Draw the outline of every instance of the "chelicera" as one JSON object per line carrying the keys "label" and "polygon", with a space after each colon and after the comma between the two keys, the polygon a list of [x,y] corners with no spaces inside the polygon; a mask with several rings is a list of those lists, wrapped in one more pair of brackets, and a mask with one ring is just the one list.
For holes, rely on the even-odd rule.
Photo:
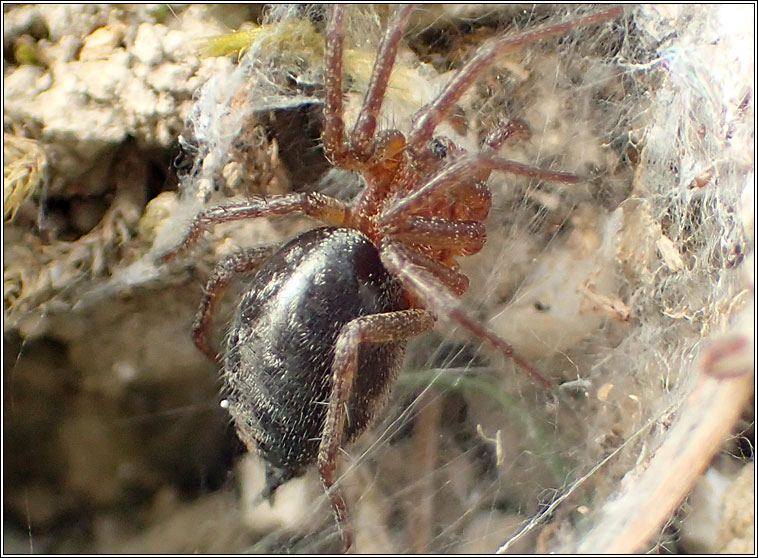
{"label": "chelicera", "polygon": [[[493,170],[562,183],[578,183],[576,175],[539,169],[502,158],[495,154],[507,139],[524,130],[516,123],[505,124],[488,136],[480,152],[470,154],[433,132],[465,92],[497,56],[531,42],[619,15],[621,8],[610,8],[560,24],[540,27],[484,43],[431,103],[416,113],[410,132],[377,129],[379,114],[410,7],[399,7],[380,45],[369,86],[356,122],[347,136],[343,118],[343,5],[333,7],[325,33],[323,143],[325,155],[335,166],[362,174],[364,188],[348,203],[317,193],[296,193],[267,197],[205,210],[193,220],[181,244],[163,257],[170,260],[215,224],[285,214],[304,214],[327,225],[299,235],[281,247],[260,247],[236,253],[214,268],[193,327],[194,342],[207,356],[223,365],[228,407],[242,441],[266,461],[266,495],[271,497],[278,486],[316,464],[347,550],[353,541],[346,505],[335,481],[339,449],[361,434],[386,401],[401,365],[407,340],[431,330],[439,317],[451,319],[507,355],[546,387],[551,383],[515,351],[510,345],[462,311],[456,299],[468,289],[468,280],[455,259],[477,253],[486,241],[485,223],[492,197],[485,183]],[[222,363],[209,343],[209,327],[216,302],[235,276],[255,272],[252,283],[239,303]]]}

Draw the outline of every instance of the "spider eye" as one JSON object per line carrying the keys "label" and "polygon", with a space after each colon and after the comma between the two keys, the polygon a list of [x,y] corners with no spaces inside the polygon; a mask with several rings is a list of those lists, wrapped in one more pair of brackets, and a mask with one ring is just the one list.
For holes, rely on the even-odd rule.
{"label": "spider eye", "polygon": [[440,138],[434,138],[430,143],[430,150],[436,157],[440,159],[444,159],[448,154],[448,147],[447,143]]}

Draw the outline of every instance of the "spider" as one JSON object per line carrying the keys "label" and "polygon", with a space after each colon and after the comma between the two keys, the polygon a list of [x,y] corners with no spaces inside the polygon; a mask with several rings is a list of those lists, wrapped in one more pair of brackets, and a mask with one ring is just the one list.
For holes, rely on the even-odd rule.
{"label": "spider", "polygon": [[[453,320],[506,355],[546,387],[552,383],[487,327],[466,315],[456,300],[469,286],[455,259],[479,252],[486,241],[485,222],[492,198],[485,183],[493,170],[562,183],[579,183],[579,176],[531,167],[494,155],[507,139],[524,131],[516,122],[501,126],[487,137],[479,153],[467,153],[445,137],[434,137],[435,128],[496,57],[521,45],[620,15],[621,8],[613,7],[563,23],[539,27],[484,43],[434,100],[417,112],[407,136],[397,130],[377,130],[377,121],[405,25],[413,8],[401,7],[396,12],[380,44],[369,85],[355,124],[346,136],[343,114],[343,4],[333,7],[325,33],[323,146],[326,157],[336,166],[361,174],[365,187],[348,203],[317,193],[290,193],[204,210],[193,220],[180,244],[162,257],[169,261],[215,224],[276,215],[303,214],[327,225],[301,234],[281,247],[257,247],[231,255],[213,270],[192,330],[197,347],[223,367],[228,407],[241,440],[266,462],[266,487],[263,495],[271,499],[277,487],[316,463],[347,552],[353,540],[346,504],[335,481],[339,448],[358,437],[382,408],[394,384],[408,339],[432,330],[439,316]],[[238,305],[222,362],[209,343],[209,330],[214,307],[235,276],[255,271],[254,279]]]}

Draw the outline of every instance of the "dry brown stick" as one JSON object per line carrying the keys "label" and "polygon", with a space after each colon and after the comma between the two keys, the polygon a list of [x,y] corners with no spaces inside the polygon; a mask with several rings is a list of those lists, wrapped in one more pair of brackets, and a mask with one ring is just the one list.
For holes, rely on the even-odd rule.
{"label": "dry brown stick", "polygon": [[646,546],[655,536],[688,494],[723,444],[753,393],[754,376],[750,373],[731,378],[719,379],[703,374],[698,384],[688,398],[676,423],[668,433],[666,439],[650,461],[639,466],[645,469],[634,482],[630,483],[617,499],[607,504],[602,517],[598,523],[574,549],[562,549],[569,552],[625,554],[643,552]]}

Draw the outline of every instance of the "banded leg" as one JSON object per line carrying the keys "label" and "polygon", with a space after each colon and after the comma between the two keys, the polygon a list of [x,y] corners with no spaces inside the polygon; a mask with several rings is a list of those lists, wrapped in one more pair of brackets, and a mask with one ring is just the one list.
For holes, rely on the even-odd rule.
{"label": "banded leg", "polygon": [[359,317],[346,324],[342,329],[336,343],[333,367],[332,387],[317,459],[320,478],[331,504],[341,532],[346,553],[352,545],[352,532],[348,519],[346,505],[336,484],[337,459],[345,430],[346,408],[351,392],[357,367],[359,346],[363,343],[381,343],[401,341],[424,333],[432,329],[435,321],[432,314],[421,308]]}
{"label": "banded leg", "polygon": [[179,253],[198,240],[202,234],[212,226],[217,224],[254,218],[290,214],[302,214],[319,220],[329,225],[336,226],[341,226],[346,222],[348,211],[347,206],[338,200],[318,193],[294,193],[266,198],[254,198],[241,203],[207,209],[198,214],[192,222],[184,238],[179,245],[162,256],[161,261],[165,262],[171,260]]}
{"label": "banded leg", "polygon": [[437,317],[446,317],[458,323],[478,337],[485,339],[497,350],[512,360],[546,388],[552,387],[553,383],[516,352],[513,347],[480,322],[468,316],[460,306],[459,302],[429,269],[414,264],[414,259],[403,246],[387,242],[380,253],[382,262],[389,271],[397,277],[410,294]]}
{"label": "banded leg", "polygon": [[197,347],[213,361],[221,366],[221,360],[217,352],[211,348],[209,340],[209,332],[214,310],[223,293],[228,287],[236,276],[252,271],[275,252],[277,246],[266,246],[246,250],[231,255],[215,267],[205,287],[204,295],[194,321],[192,329],[193,339]]}

